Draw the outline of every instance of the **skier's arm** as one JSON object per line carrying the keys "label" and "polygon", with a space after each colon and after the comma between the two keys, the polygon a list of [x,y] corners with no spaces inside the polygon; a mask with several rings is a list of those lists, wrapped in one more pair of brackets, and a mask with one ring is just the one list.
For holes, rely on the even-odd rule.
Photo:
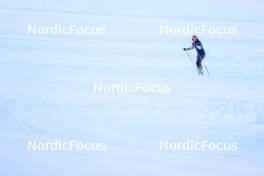
{"label": "skier's arm", "polygon": [[191,47],[187,48],[184,48],[182,49],[186,51],[187,50],[192,50],[194,47],[194,42]]}

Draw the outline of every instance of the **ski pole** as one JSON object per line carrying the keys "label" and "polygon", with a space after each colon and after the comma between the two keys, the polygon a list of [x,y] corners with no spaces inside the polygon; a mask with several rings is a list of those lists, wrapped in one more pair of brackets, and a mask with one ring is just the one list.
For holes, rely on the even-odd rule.
{"label": "ski pole", "polygon": [[205,69],[209,75],[211,75],[206,65],[204,65]]}
{"label": "ski pole", "polygon": [[[190,55],[187,51],[185,51],[189,59],[195,67],[199,74],[199,70],[193,60]],[[204,65],[205,69],[208,74],[209,76],[210,74],[209,70],[206,65]]]}
{"label": "ski pole", "polygon": [[187,55],[189,59],[192,63],[196,69],[199,74],[199,71],[196,65],[191,57],[187,51],[185,49],[185,52]]}

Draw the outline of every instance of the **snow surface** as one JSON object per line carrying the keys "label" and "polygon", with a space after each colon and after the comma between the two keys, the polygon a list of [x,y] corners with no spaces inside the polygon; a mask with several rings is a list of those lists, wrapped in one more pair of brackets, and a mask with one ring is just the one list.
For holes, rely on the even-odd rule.
{"label": "snow surface", "polygon": [[[258,0],[244,1],[216,1],[202,0],[174,1],[170,0],[156,1],[125,1],[113,0],[81,1],[23,0],[25,1],[9,0],[0,3],[0,75],[0,175],[20,176],[37,175],[41,176],[54,175],[103,176],[107,175],[120,176],[156,176],[173,175],[192,176],[196,175],[209,176],[262,176],[264,172],[264,67],[263,1]],[[200,36],[207,53],[206,61],[212,76],[199,77],[181,48],[190,46],[190,36],[159,36],[159,24],[189,24],[188,23],[216,25],[237,25],[240,33],[236,36]],[[106,36],[40,36],[26,35],[26,24],[104,24],[108,32]],[[51,141],[55,139],[105,142],[107,150],[102,152],[59,151],[31,152],[27,151],[27,140]],[[190,139],[197,140],[239,142],[239,151],[167,152],[160,152],[159,147],[160,140],[183,141]],[[174,91],[170,94],[135,94],[131,93],[115,94],[94,94],[93,83],[98,81],[111,84],[125,81],[130,83],[143,82],[149,84],[171,84]],[[195,57],[194,50],[190,56]]]}

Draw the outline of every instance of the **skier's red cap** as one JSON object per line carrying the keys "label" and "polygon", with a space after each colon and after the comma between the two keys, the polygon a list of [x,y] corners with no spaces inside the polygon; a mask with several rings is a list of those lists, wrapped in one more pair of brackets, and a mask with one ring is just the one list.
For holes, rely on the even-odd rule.
{"label": "skier's red cap", "polygon": [[199,38],[195,35],[192,36],[192,41],[194,41],[198,39]]}

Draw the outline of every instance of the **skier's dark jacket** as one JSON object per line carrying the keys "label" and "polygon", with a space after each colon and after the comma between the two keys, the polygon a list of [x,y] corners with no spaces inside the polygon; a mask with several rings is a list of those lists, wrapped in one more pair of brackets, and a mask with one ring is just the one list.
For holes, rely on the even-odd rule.
{"label": "skier's dark jacket", "polygon": [[205,52],[201,42],[197,39],[196,41],[192,43],[192,47],[188,48],[188,50],[190,50],[194,48],[196,49],[198,55],[202,57],[202,59],[205,55]]}

